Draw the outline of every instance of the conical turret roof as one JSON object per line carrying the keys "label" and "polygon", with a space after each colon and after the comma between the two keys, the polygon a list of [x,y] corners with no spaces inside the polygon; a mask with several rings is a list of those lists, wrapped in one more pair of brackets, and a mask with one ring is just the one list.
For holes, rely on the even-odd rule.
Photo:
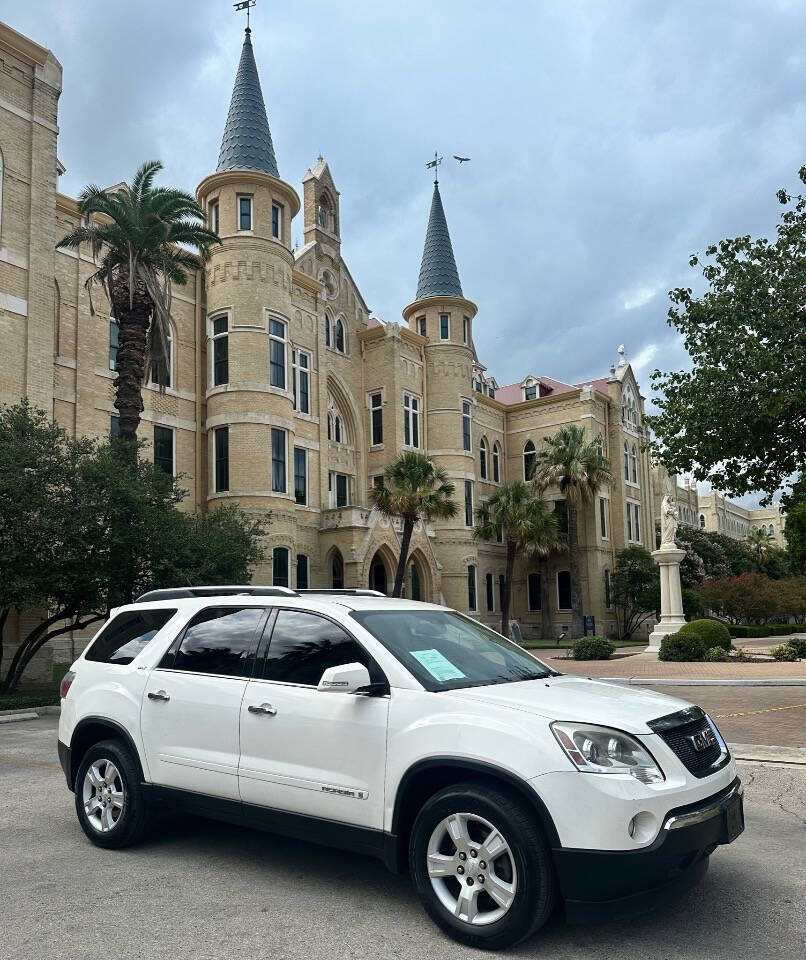
{"label": "conical turret roof", "polygon": [[267,173],[279,179],[279,174],[273,144],[251,41],[251,30],[247,28],[236,76],[226,124],[222,139],[217,171],[236,170],[255,170]]}
{"label": "conical turret roof", "polygon": [[446,296],[463,297],[462,291],[447,223],[438,186],[435,181],[417,289],[416,300],[434,296]]}

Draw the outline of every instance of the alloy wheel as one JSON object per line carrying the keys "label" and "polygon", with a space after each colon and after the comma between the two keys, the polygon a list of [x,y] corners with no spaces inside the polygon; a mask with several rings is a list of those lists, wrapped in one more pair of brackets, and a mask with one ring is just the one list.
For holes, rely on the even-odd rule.
{"label": "alloy wheel", "polygon": [[87,820],[98,833],[106,833],[113,829],[119,821],[125,808],[125,790],[120,772],[111,760],[104,758],[98,758],[89,765],[85,774],[82,791],[82,797]]}
{"label": "alloy wheel", "polygon": [[491,924],[501,919],[510,910],[517,891],[517,872],[511,849],[503,834],[494,824],[477,814],[455,812],[439,822],[432,832],[427,849],[427,870],[434,891],[445,909],[457,919],[476,926]]}

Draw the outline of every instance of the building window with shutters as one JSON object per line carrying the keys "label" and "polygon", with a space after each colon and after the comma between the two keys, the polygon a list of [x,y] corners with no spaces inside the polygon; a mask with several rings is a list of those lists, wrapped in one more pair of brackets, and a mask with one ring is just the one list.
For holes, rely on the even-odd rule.
{"label": "building window with shutters", "polygon": [[271,428],[271,437],[272,477],[272,491],[278,493],[287,493],[287,461],[286,454],[287,438],[286,431],[278,428]]}
{"label": "building window with shutters", "polygon": [[228,438],[228,426],[222,426],[214,430],[214,470],[215,492],[229,491],[229,461]]}

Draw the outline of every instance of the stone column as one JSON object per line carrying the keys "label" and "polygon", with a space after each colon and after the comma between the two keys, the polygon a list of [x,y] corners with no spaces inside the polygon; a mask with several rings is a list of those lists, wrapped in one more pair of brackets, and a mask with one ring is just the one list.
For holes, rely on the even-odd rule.
{"label": "stone column", "polygon": [[649,645],[644,652],[657,654],[662,640],[666,635],[677,632],[685,623],[682,600],[682,591],[680,577],[680,563],[686,551],[667,544],[652,553],[653,558],[660,568],[661,606],[661,617],[649,637]]}

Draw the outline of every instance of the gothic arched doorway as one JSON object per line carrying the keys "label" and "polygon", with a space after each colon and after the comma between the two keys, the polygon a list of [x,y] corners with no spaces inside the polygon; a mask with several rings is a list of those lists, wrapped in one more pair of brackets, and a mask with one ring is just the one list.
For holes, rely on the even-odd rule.
{"label": "gothic arched doorway", "polygon": [[344,589],[344,568],[342,554],[337,548],[332,551],[330,567],[331,567],[331,585],[333,589]]}
{"label": "gothic arched doorway", "polygon": [[368,583],[369,588],[387,594],[388,590],[389,578],[386,566],[379,550],[373,557],[370,567]]}

